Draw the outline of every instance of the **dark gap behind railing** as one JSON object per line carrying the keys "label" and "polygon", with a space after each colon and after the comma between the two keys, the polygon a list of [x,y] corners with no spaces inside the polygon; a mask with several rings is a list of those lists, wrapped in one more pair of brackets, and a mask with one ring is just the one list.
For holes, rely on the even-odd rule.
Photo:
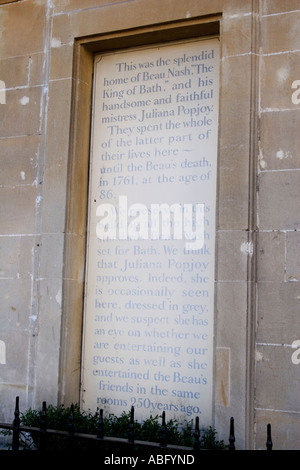
{"label": "dark gap behind railing", "polygon": [[[11,450],[16,451],[20,450],[20,435],[22,432],[29,433],[39,433],[39,450],[47,450],[47,440],[53,436],[66,438],[67,442],[67,450],[76,450],[77,440],[88,440],[98,444],[99,451],[104,444],[111,446],[120,446],[129,446],[130,449],[138,448],[155,450],[156,449],[161,451],[164,449],[178,453],[183,452],[193,452],[194,454],[201,450],[200,441],[199,416],[195,420],[194,443],[193,447],[176,445],[167,443],[166,422],[165,412],[162,413],[162,422],[161,427],[160,442],[153,442],[138,440],[135,439],[134,430],[134,407],[131,408],[128,435],[128,439],[116,437],[104,437],[104,430],[103,409],[100,410],[97,426],[97,434],[88,434],[76,432],[74,421],[74,408],[72,404],[68,424],[67,431],[50,429],[47,428],[47,423],[46,402],[43,403],[40,419],[40,427],[25,426],[21,426],[20,412],[19,407],[19,397],[16,397],[14,419],[12,424],[0,423],[0,428],[12,431],[12,445]],[[233,416],[230,420],[229,443],[228,450],[236,450],[235,442],[234,419]],[[271,432],[271,424],[267,424],[267,433],[266,450],[272,450],[273,446]]]}

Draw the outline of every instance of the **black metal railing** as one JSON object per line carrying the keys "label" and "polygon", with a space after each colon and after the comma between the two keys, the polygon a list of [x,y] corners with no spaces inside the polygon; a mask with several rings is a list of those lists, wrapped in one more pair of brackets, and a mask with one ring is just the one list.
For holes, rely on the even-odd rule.
{"label": "black metal railing", "polygon": [[[152,451],[165,449],[171,452],[182,453],[190,452],[195,453],[202,450],[200,440],[199,416],[195,420],[195,426],[193,434],[194,438],[193,446],[181,446],[167,443],[166,422],[166,416],[164,411],[162,414],[162,421],[159,442],[152,442],[135,439],[134,407],[131,408],[128,430],[128,438],[126,438],[104,436],[104,428],[103,409],[100,410],[97,425],[97,430],[96,434],[87,434],[76,431],[74,421],[74,408],[71,404],[67,430],[47,429],[47,411],[46,402],[43,402],[40,418],[40,423],[39,427],[21,425],[19,405],[19,397],[16,397],[14,416],[12,424],[0,423],[0,429],[5,429],[12,432],[11,450],[16,451],[21,450],[20,437],[22,433],[27,433],[32,434],[37,433],[39,438],[39,450],[47,450],[47,443],[48,439],[54,436],[64,438],[67,442],[66,448],[70,450],[76,448],[78,441],[86,440],[95,443],[100,451],[104,444],[111,447],[112,449],[116,446],[129,446],[130,449],[151,449]],[[236,450],[235,443],[234,417],[230,418],[229,443],[226,449],[231,450]],[[273,446],[271,432],[271,424],[267,424],[267,433],[266,450],[272,450]]]}

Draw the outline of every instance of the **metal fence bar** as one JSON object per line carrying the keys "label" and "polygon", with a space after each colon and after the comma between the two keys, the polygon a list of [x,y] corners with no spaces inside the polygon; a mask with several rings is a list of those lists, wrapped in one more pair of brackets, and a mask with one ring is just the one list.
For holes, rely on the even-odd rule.
{"label": "metal fence bar", "polygon": [[268,424],[267,427],[267,438],[266,447],[268,451],[272,450],[273,446],[271,434],[271,424]]}
{"label": "metal fence bar", "polygon": [[100,411],[98,423],[97,430],[97,438],[101,440],[104,438],[104,428],[103,413],[103,409],[100,410]]}
{"label": "metal fence bar", "polygon": [[19,406],[19,397],[16,397],[15,408],[13,424],[13,431],[12,446],[12,450],[14,451],[18,451],[19,449],[19,443],[20,429],[20,425]]}
{"label": "metal fence bar", "polygon": [[166,424],[165,415],[165,411],[163,411],[162,416],[162,423],[161,430],[160,441],[160,445],[161,447],[165,447],[167,446],[166,439]]}
{"label": "metal fence bar", "polygon": [[132,444],[134,443],[134,408],[132,405],[130,415],[130,420],[128,434],[128,442]]}
{"label": "metal fence bar", "polygon": [[41,415],[40,424],[40,450],[42,450],[42,451],[46,449],[47,431],[46,414],[46,402],[44,401],[43,403]]}
{"label": "metal fence bar", "polygon": [[[20,432],[39,433],[40,441],[40,450],[45,450],[47,447],[47,436],[60,436],[66,438],[69,450],[75,449],[75,439],[85,439],[99,442],[100,447],[104,443],[108,444],[133,445],[148,448],[156,449],[167,448],[171,450],[192,452],[196,453],[201,450],[200,441],[199,416],[195,419],[194,442],[193,447],[167,444],[167,431],[165,410],[162,414],[162,420],[160,442],[152,442],[136,440],[134,433],[134,407],[131,408],[128,434],[128,438],[104,437],[104,430],[103,409],[100,410],[97,426],[97,434],[92,434],[78,433],[75,431],[74,418],[74,406],[71,405],[69,420],[67,427],[67,431],[48,429],[47,425],[46,402],[43,402],[40,421],[40,427],[22,426],[20,424],[19,396],[16,398],[13,424],[0,423],[0,428],[7,429],[12,431],[12,451],[18,451],[20,446]],[[235,450],[235,440],[234,419],[232,416],[230,420],[229,444],[228,449]],[[271,424],[267,424],[267,434],[266,449],[270,451],[273,447],[271,432]]]}
{"label": "metal fence bar", "polygon": [[194,451],[196,451],[200,450],[200,434],[199,421],[199,417],[196,417],[195,423],[194,440]]}
{"label": "metal fence bar", "polygon": [[235,441],[234,424],[234,419],[235,418],[231,417],[230,422],[230,427],[229,444],[229,450],[235,450]]}
{"label": "metal fence bar", "polygon": [[75,430],[74,419],[74,407],[72,403],[71,407],[68,425],[68,446],[69,450],[72,450],[74,447]]}

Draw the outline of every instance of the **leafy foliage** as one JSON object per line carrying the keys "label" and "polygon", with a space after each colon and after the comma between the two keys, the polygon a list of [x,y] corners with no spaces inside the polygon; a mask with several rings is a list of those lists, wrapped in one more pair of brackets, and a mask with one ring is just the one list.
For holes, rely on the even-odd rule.
{"label": "leafy foliage", "polygon": [[[166,443],[171,444],[193,447],[194,439],[194,430],[192,421],[181,424],[174,420],[170,420],[166,422]],[[135,440],[155,442],[160,442],[161,434],[161,416],[151,416],[142,423],[135,421],[134,426],[134,436]],[[105,437],[128,438],[128,434],[130,422],[130,413],[123,413],[119,416],[111,414],[103,418],[103,429]],[[94,413],[81,411],[79,405],[74,405],[73,410],[73,422],[76,433],[91,434],[96,435],[98,430],[99,414],[99,410]],[[60,405],[56,406],[48,405],[46,412],[46,417],[47,429],[65,431],[69,431],[71,408]],[[204,449],[219,450],[224,450],[226,447],[223,442],[216,439],[217,432],[210,426],[209,429],[201,432],[200,447]],[[21,425],[39,428],[41,421],[42,411],[29,409],[25,413],[21,414]],[[66,449],[68,444],[66,438],[59,436],[47,436],[47,448],[54,449]],[[91,448],[96,444],[92,441],[76,439],[76,447],[83,450]],[[32,433],[32,440],[35,448],[39,448],[40,438],[39,433]]]}

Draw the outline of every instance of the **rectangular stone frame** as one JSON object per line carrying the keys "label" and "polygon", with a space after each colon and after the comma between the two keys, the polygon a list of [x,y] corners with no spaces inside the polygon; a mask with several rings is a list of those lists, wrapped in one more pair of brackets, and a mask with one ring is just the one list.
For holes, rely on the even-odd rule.
{"label": "rectangular stone frame", "polygon": [[[252,54],[235,54],[236,59],[221,64],[219,134],[219,166],[218,170],[216,235],[215,342],[216,347],[215,366],[215,422],[211,424],[227,434],[230,416],[235,415],[240,435],[240,447],[252,447],[254,420],[253,394],[255,301],[255,258],[252,254],[256,234],[255,217],[255,160],[257,144],[256,131],[256,117],[257,93],[255,41],[256,37],[256,16],[252,13],[248,26]],[[61,338],[59,390],[59,402],[66,405],[79,402],[80,384],[82,328],[85,276],[85,260],[88,193],[90,132],[94,54],[117,49],[154,44],[176,40],[214,36],[220,35],[221,53],[223,47],[239,49],[238,41],[233,47],[231,42],[238,39],[237,32],[224,31],[222,13],[213,15],[93,36],[76,39],[74,44],[72,101],[69,151],[64,258],[63,311]],[[241,83],[241,66],[245,78]],[[228,255],[231,265],[228,271]]]}

